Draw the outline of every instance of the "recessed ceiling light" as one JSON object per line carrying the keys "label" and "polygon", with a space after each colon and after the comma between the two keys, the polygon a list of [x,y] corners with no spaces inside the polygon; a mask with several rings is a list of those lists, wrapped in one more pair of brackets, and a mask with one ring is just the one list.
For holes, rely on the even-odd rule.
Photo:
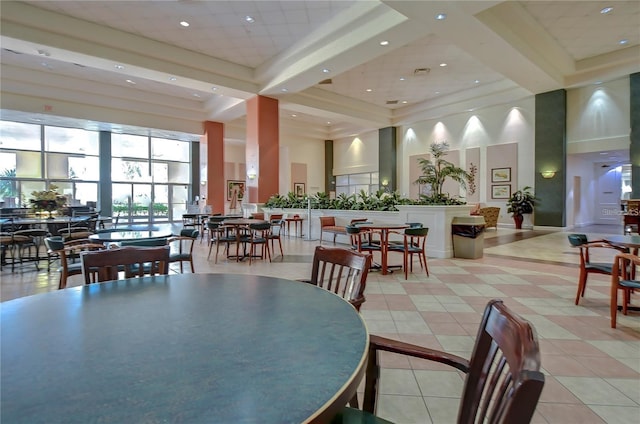
{"label": "recessed ceiling light", "polygon": [[629,43],[629,40],[627,39],[622,39],[618,42],[620,45],[624,45]]}
{"label": "recessed ceiling light", "polygon": [[440,63],[439,66],[442,67],[446,67],[447,65],[447,63]]}
{"label": "recessed ceiling light", "polygon": [[183,27],[188,27],[191,25],[186,21],[181,21],[180,24]]}
{"label": "recessed ceiling light", "polygon": [[403,99],[402,104],[406,104],[409,102],[405,100],[404,101]]}
{"label": "recessed ceiling light", "polygon": [[435,19],[438,20],[445,20],[447,16],[445,13],[437,13],[439,14],[435,15]]}
{"label": "recessed ceiling light", "polygon": [[120,64],[117,64],[113,66],[115,67],[115,68],[120,70],[124,69],[124,66]]}
{"label": "recessed ceiling light", "polygon": [[400,77],[399,80],[401,81],[405,81],[405,78],[404,77]]}
{"label": "recessed ceiling light", "polygon": [[327,121],[327,125],[331,125],[331,122],[329,121]]}
{"label": "recessed ceiling light", "polygon": [[176,81],[177,79],[176,77],[172,76],[170,78],[169,76],[169,81]]}
{"label": "recessed ceiling light", "polygon": [[134,85],[137,83],[132,80],[128,79],[127,79],[126,82],[130,84]]}
{"label": "recessed ceiling light", "polygon": [[438,94],[440,94],[440,91],[435,91],[436,96]]}
{"label": "recessed ceiling light", "polygon": [[473,83],[477,84],[481,82],[477,79],[473,81],[475,82]]}
{"label": "recessed ceiling light", "polygon": [[295,117],[294,118],[298,116],[296,114],[292,114],[291,117]]}
{"label": "recessed ceiling light", "polygon": [[48,57],[50,56],[50,53],[47,51],[42,49],[38,49],[37,51],[39,55],[45,56]]}
{"label": "recessed ceiling light", "polygon": [[282,92],[286,92],[289,90],[286,88],[282,88],[281,90]]}
{"label": "recessed ceiling light", "polygon": [[384,40],[379,43],[381,46],[385,46],[389,45],[389,41],[385,40]]}
{"label": "recessed ceiling light", "polygon": [[600,155],[608,155],[608,152],[600,152]]}
{"label": "recessed ceiling light", "polygon": [[370,88],[368,88],[364,91],[369,92],[371,92],[374,91]]}
{"label": "recessed ceiling light", "polygon": [[202,97],[199,95],[201,94],[196,93],[193,93],[192,96],[198,98]]}
{"label": "recessed ceiling light", "polygon": [[323,71],[321,72],[325,73],[329,73],[331,72],[330,69],[325,68],[321,70]]}
{"label": "recessed ceiling light", "polygon": [[255,21],[255,19],[251,16],[247,15],[248,16],[245,16],[244,20],[246,21],[244,22],[250,23],[254,23]]}
{"label": "recessed ceiling light", "polygon": [[605,7],[599,12],[602,14],[608,14],[612,12],[613,11],[613,7]]}
{"label": "recessed ceiling light", "polygon": [[218,88],[214,86],[214,87],[211,88],[212,91],[217,91],[218,89]]}

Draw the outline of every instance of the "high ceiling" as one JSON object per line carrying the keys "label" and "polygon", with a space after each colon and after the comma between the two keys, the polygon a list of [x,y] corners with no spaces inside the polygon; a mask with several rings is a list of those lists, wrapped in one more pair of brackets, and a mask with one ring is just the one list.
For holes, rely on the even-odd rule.
{"label": "high ceiling", "polygon": [[[2,115],[6,119],[20,119],[36,115],[45,122],[63,125],[70,117],[88,128],[128,129],[133,127],[154,128],[169,133],[200,134],[203,120],[225,122],[228,139],[243,139],[245,100],[259,94],[279,98],[281,109],[281,130],[302,133],[321,139],[333,139],[369,130],[432,118],[484,106],[509,102],[542,92],[611,80],[640,71],[640,1],[313,1],[219,1],[167,0],[163,1],[0,1]],[[613,7],[609,13],[602,13],[604,7]],[[438,14],[445,14],[447,19],[435,19]]]}

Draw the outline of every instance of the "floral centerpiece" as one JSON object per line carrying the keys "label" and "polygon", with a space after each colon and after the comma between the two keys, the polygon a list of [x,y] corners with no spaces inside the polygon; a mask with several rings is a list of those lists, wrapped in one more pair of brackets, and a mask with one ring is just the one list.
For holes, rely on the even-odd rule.
{"label": "floral centerpiece", "polygon": [[29,200],[34,210],[39,211],[45,211],[49,212],[49,218],[52,218],[52,212],[62,208],[66,202],[66,197],[60,194],[56,185],[51,184],[48,190],[38,191],[33,191],[31,194],[33,198]]}

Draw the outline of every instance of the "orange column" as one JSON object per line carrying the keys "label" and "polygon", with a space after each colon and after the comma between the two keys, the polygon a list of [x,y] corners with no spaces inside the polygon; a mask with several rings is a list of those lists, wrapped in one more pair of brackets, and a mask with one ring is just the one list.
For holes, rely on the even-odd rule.
{"label": "orange column", "polygon": [[211,205],[213,213],[225,213],[225,194],[226,192],[224,174],[224,127],[222,123],[204,121],[204,134],[201,138],[201,145],[206,146],[206,157],[205,162],[207,171],[206,180],[207,185],[206,190],[207,195],[206,204]]}
{"label": "orange column", "polygon": [[262,96],[257,96],[247,101],[246,160],[246,168],[248,177],[255,172],[256,178],[247,178],[248,203],[264,203],[273,195],[278,193],[279,187],[279,119],[278,100]]}

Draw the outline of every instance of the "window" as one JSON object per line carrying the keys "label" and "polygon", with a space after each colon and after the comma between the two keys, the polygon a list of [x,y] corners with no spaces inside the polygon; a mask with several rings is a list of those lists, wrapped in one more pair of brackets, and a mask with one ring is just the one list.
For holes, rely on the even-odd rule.
{"label": "window", "polygon": [[364,191],[368,194],[376,193],[379,189],[379,175],[378,171],[373,173],[366,173],[352,174],[336,176],[336,195],[345,194],[347,195],[358,194],[362,191]]}

